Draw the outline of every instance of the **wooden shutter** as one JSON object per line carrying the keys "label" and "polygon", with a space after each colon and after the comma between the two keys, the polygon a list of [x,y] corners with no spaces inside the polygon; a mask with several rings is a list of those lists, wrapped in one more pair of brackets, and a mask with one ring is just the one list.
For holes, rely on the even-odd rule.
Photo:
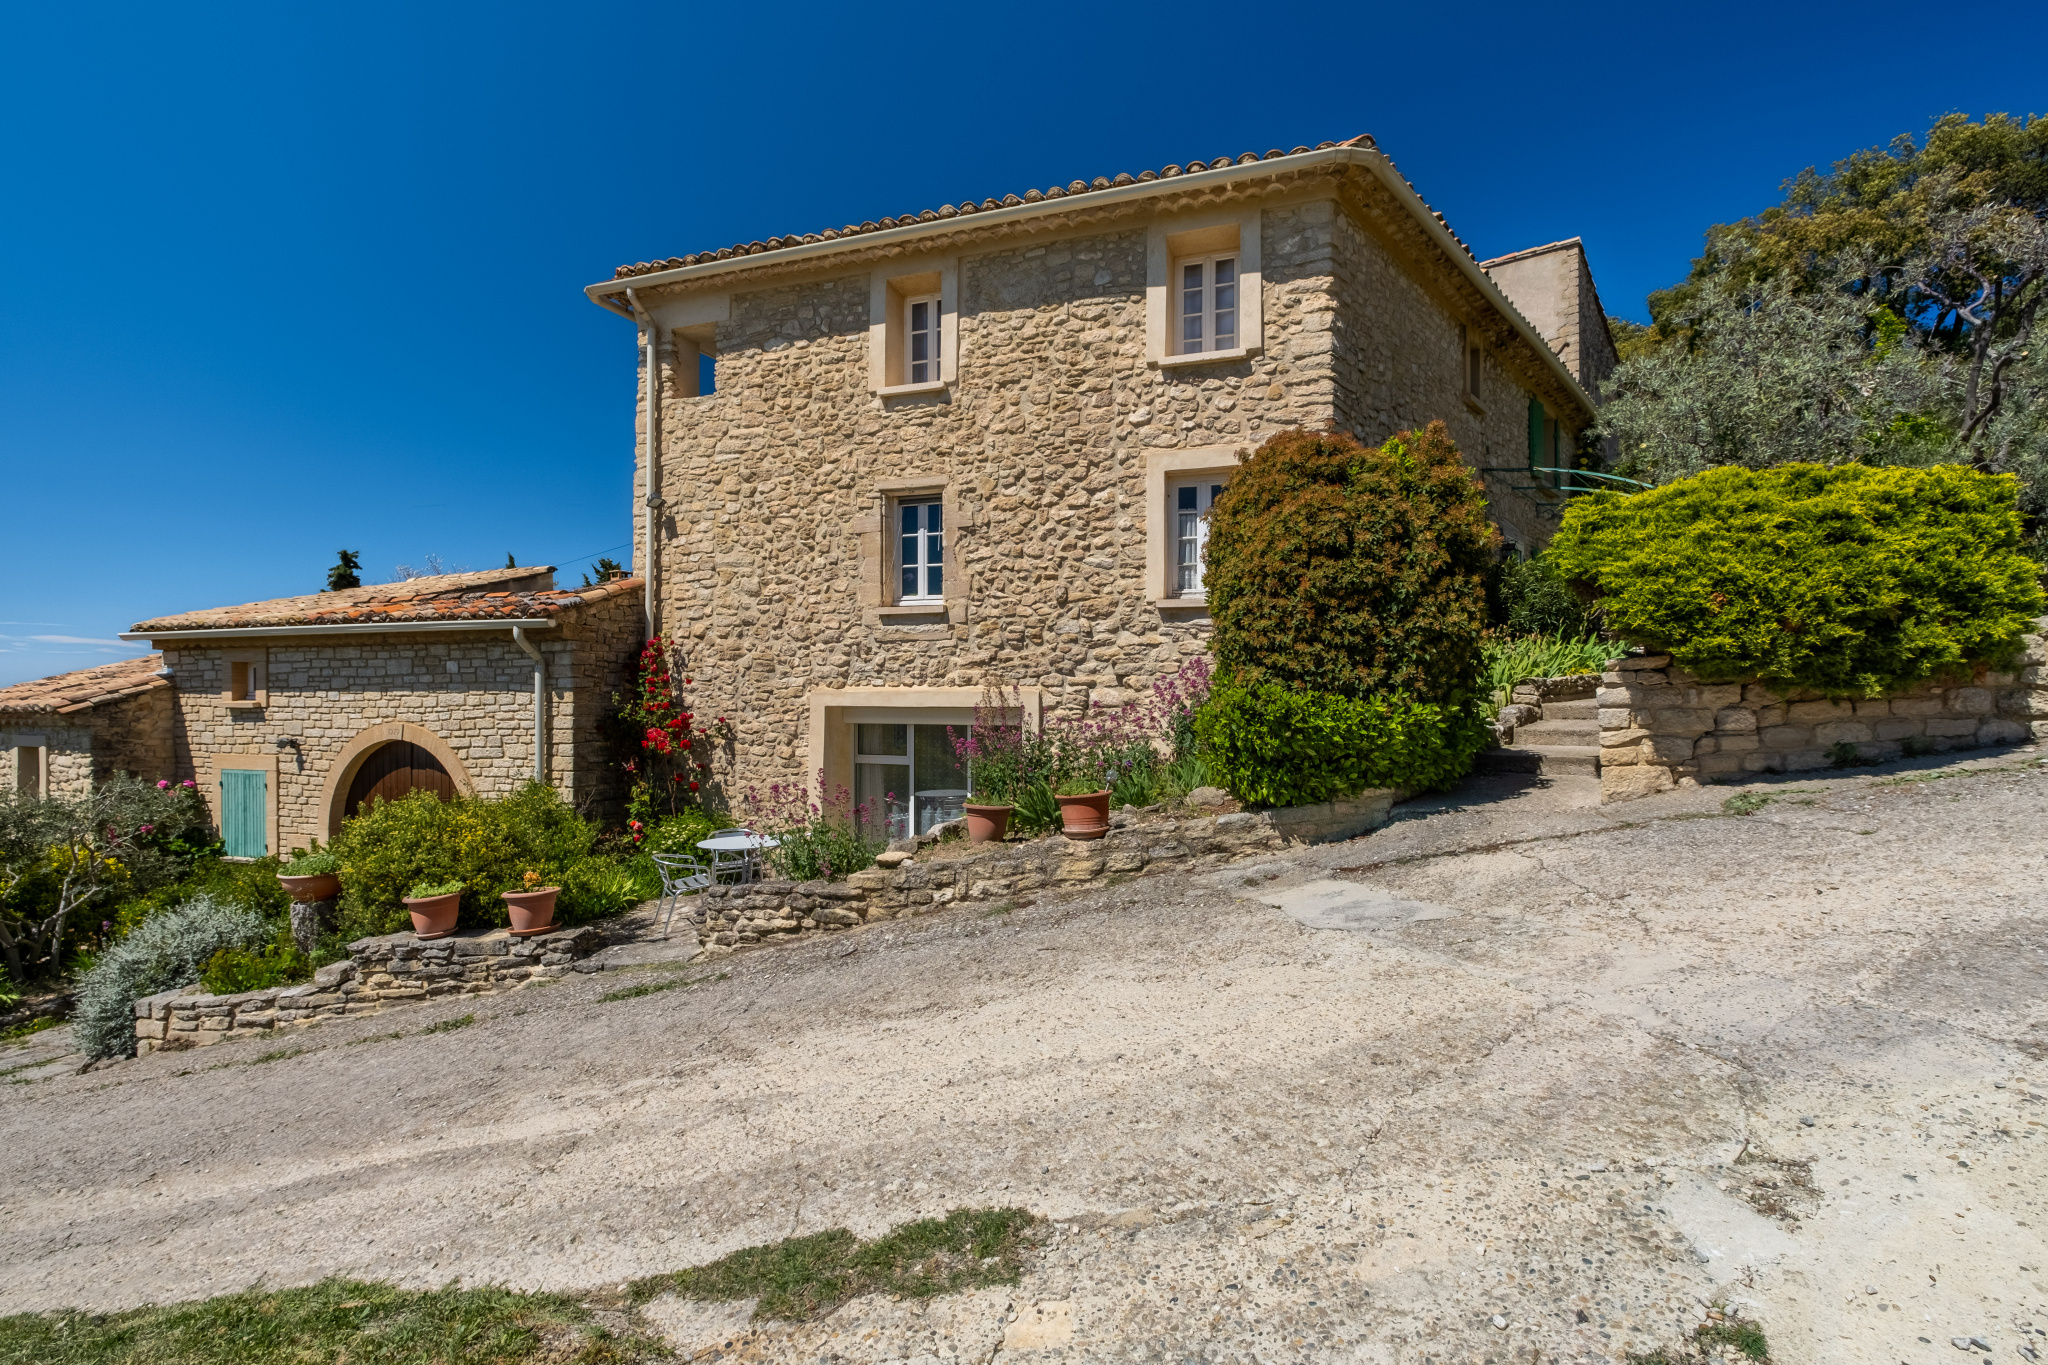
{"label": "wooden shutter", "polygon": [[221,772],[222,813],[221,828],[226,856],[258,858],[267,856],[267,774],[261,770],[241,769],[226,769]]}
{"label": "wooden shutter", "polygon": [[1528,411],[1528,464],[1532,469],[1552,462],[1545,457],[1545,410],[1541,400],[1531,395]]}

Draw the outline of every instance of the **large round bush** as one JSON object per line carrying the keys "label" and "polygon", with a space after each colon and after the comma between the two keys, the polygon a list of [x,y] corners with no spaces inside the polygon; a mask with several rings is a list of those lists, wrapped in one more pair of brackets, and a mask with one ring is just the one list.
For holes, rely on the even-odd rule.
{"label": "large round bush", "polygon": [[341,862],[341,931],[346,938],[399,931],[411,923],[402,899],[411,887],[423,883],[463,883],[460,923],[465,927],[503,926],[510,921],[501,892],[521,889],[526,871],[538,872],[542,883],[562,886],[556,909],[558,923],[574,923],[620,912],[638,899],[631,869],[592,852],[598,831],[543,783],[529,783],[519,792],[503,799],[461,798],[443,801],[430,792],[416,791],[394,801],[379,801],[348,821],[330,846]]}
{"label": "large round bush", "polygon": [[1342,433],[1297,430],[1274,436],[1245,460],[1213,507],[1205,583],[1215,627],[1212,646],[1221,674],[1246,687],[1271,682],[1350,698],[1401,692],[1419,701],[1462,706],[1478,689],[1481,635],[1487,625],[1486,579],[1495,559],[1498,535],[1488,520],[1483,490],[1439,421],[1421,432],[1402,432],[1375,450]]}
{"label": "large round bush", "polygon": [[1696,676],[1716,680],[1756,676],[1784,688],[1873,697],[2010,654],[2043,603],[2037,567],[2022,556],[2016,480],[1953,466],[1888,468],[1794,464],[1769,469],[1719,468],[1649,491],[1629,495],[1601,493],[1575,500],[1546,555],[1562,573],[1595,586],[1611,633],[1662,653]]}
{"label": "large round bush", "polygon": [[91,1058],[131,1056],[135,1045],[133,1002],[154,993],[198,984],[203,966],[219,951],[255,946],[271,935],[272,928],[260,912],[204,895],[151,918],[99,956],[79,984],[71,1023],[74,1045]]}

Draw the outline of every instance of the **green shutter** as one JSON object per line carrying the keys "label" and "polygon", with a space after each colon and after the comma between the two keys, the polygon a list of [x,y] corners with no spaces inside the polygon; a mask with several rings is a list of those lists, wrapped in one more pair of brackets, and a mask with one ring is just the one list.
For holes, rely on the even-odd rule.
{"label": "green shutter", "polygon": [[1541,400],[1531,395],[1528,411],[1528,464],[1531,469],[1552,463],[1545,456],[1545,410]]}
{"label": "green shutter", "polygon": [[221,771],[222,814],[221,830],[226,856],[257,858],[267,856],[267,774],[261,770],[228,769]]}

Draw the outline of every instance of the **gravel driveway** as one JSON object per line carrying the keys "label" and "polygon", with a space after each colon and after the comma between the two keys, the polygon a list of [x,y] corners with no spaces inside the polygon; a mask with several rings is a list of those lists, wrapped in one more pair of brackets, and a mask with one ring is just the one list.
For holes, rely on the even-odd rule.
{"label": "gravel driveway", "polygon": [[[2048,776],[2026,752],[1744,788],[1774,798],[1747,818],[1723,814],[1724,787],[1599,808],[1592,780],[1474,779],[1452,796],[1398,807],[1396,824],[1356,842],[943,914],[685,967],[657,962],[508,994],[333,1022],[276,1040],[301,1054],[261,1062],[266,1043],[148,1057],[80,1076],[25,1068],[0,1093],[0,1309],[129,1306],[344,1272],[426,1286],[458,1277],[556,1289],[604,1285],[835,1224],[866,1234],[955,1206],[1017,1204],[1053,1219],[1051,1243],[1017,1289],[916,1306],[858,1300],[819,1325],[749,1329],[731,1308],[660,1303],[652,1312],[681,1345],[751,1360],[1594,1361],[1681,1343],[1713,1302],[1759,1319],[1780,1362],[1922,1362],[2048,1346],[2048,1251],[2043,1241],[2048,1072]],[[61,1049],[49,1033],[0,1054],[0,1069]],[[680,977],[694,985],[605,1003],[602,992]],[[423,1026],[467,1014],[474,1024],[423,1036]]]}

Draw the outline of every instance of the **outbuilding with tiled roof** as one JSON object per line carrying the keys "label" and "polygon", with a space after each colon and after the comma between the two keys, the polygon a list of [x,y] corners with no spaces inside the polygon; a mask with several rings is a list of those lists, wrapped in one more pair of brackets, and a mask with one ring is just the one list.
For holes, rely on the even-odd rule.
{"label": "outbuilding with tiled roof", "polygon": [[0,688],[0,785],[30,795],[76,796],[119,772],[154,779],[171,773],[173,761],[171,681],[163,674],[161,654],[151,654]]}
{"label": "outbuilding with tiled roof", "polygon": [[442,575],[172,614],[139,622],[122,638],[149,642],[169,717],[168,775],[194,778],[214,808],[230,856],[263,856],[331,837],[343,819],[369,802],[423,789],[441,794],[503,795],[539,779],[593,815],[614,814],[622,796],[619,768],[607,748],[603,722],[614,693],[624,689],[639,647],[642,583],[626,576],[581,589],[557,589],[549,566]]}

